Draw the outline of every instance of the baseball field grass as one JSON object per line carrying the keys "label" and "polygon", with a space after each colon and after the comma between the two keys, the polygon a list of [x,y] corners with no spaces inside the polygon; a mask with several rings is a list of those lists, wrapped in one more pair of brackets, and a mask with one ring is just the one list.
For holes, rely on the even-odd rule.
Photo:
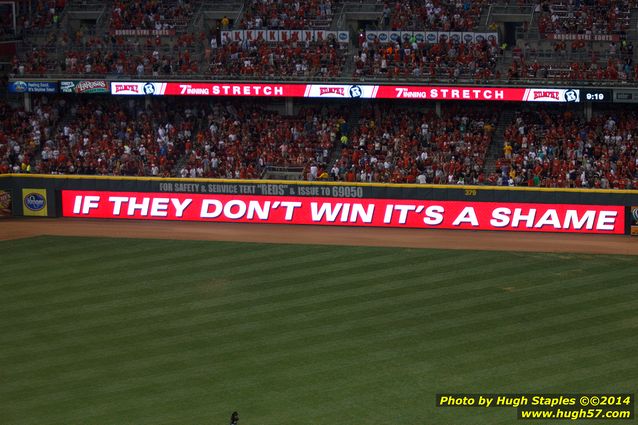
{"label": "baseball field grass", "polygon": [[638,385],[638,264],[636,257],[261,244],[95,238],[39,237],[0,243],[0,423],[6,425],[163,425],[226,425],[233,410],[240,412],[240,425],[412,425],[517,424],[515,408],[436,408],[435,393],[534,393],[636,392]]}

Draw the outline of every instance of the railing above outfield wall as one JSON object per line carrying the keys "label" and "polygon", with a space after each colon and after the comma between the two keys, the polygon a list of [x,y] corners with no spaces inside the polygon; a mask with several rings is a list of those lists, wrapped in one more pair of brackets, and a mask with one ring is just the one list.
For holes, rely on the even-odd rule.
{"label": "railing above outfield wall", "polygon": [[295,224],[486,230],[624,234],[629,233],[633,223],[638,234],[638,190],[559,189],[397,184],[363,184],[328,182],[199,179],[25,175],[0,175],[0,204],[7,193],[12,200],[11,213],[15,216],[29,215],[97,218]]}

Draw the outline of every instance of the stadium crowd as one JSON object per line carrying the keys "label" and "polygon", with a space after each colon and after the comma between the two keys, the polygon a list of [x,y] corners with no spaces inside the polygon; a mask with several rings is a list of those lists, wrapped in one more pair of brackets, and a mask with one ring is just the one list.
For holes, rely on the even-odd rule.
{"label": "stadium crowd", "polygon": [[387,108],[382,105],[365,108],[351,141],[343,145],[339,159],[332,167],[329,175],[338,180],[368,182],[458,184],[480,184],[484,182],[483,170],[486,152],[490,144],[498,118],[498,112],[490,108],[464,108],[452,106],[439,117],[432,111],[398,108]]}
{"label": "stadium crowd", "polygon": [[427,77],[431,78],[444,77],[453,80],[463,77],[479,80],[486,80],[500,77],[500,73],[496,68],[499,52],[498,46],[485,40],[478,42],[469,42],[455,41],[451,39],[435,43],[419,42],[413,37],[402,42],[391,42],[383,43],[376,39],[371,42],[363,40],[357,53],[354,58],[354,70],[353,77],[358,78],[371,76],[392,78],[403,77]]}
{"label": "stadium crowd", "polygon": [[568,2],[560,0],[552,0],[539,3],[538,29],[541,34],[551,33],[556,34],[623,34],[630,28],[630,8],[635,6],[635,1],[625,0],[572,1]]}
{"label": "stadium crowd", "polygon": [[[434,42],[417,42],[415,36],[401,41],[353,40],[352,46],[332,40],[307,42],[296,40],[273,43],[263,41],[223,41],[218,30],[232,27],[250,29],[295,29],[328,28],[340,3],[330,0],[300,0],[292,2],[269,0],[247,0],[235,24],[226,15],[212,28],[195,33],[188,31],[200,2],[193,0],[138,0],[133,2],[117,1],[109,5],[105,33],[83,27],[72,31],[62,28],[48,33],[46,41],[33,45],[27,43],[12,62],[11,73],[17,76],[59,74],[72,76],[103,75],[153,77],[183,75],[210,75],[218,77],[319,78],[340,77],[394,79],[398,78],[479,81],[533,79],[592,81],[636,81],[638,66],[633,60],[633,44],[627,37],[630,8],[636,5],[634,0],[604,0],[593,2],[550,0],[534,3],[540,32],[543,37],[570,35],[584,36],[601,34],[615,37],[604,50],[594,46],[593,41],[556,39],[553,43],[554,54],[550,59],[536,51],[538,45],[531,47],[512,46],[512,62],[504,61],[504,46],[495,41],[470,42],[449,40]],[[396,30],[442,31],[470,31],[476,29],[478,18],[489,3],[484,0],[428,0],[424,2],[412,0],[385,2],[380,12],[381,28]],[[37,0],[34,16],[49,26],[65,7],[66,0]],[[171,30],[170,35],[123,36],[121,30]]]}
{"label": "stadium crowd", "polygon": [[127,102],[116,99],[67,102],[63,96],[47,102],[48,97],[37,97],[32,112],[28,113],[21,108],[12,108],[6,103],[0,105],[3,119],[0,123],[0,173],[33,173],[110,175],[248,178],[260,178],[268,166],[295,166],[300,168],[323,164],[329,160],[336,142],[341,136],[341,126],[346,122],[347,112],[343,107],[321,108],[304,108],[293,116],[285,116],[258,106],[237,102],[153,102],[148,109],[135,99]]}
{"label": "stadium crowd", "polygon": [[499,185],[555,187],[637,189],[638,185],[638,116],[635,111],[621,111],[617,110],[598,114],[588,121],[582,116],[572,111],[560,112],[552,112],[541,109],[535,109],[516,113],[514,120],[507,128],[504,135],[503,155],[497,162],[497,172],[490,176],[490,183]]}
{"label": "stadium crowd", "polygon": [[215,103],[205,107],[205,123],[187,147],[185,161],[179,172],[179,177],[260,178],[269,166],[296,167],[300,169],[305,167],[308,171],[307,179],[317,179],[322,175],[317,173],[321,166],[327,162],[332,154],[333,147],[341,135],[341,126],[346,122],[347,114],[344,109],[339,107],[325,108],[304,107],[293,116],[284,116],[277,112],[260,107],[235,102],[231,103]]}
{"label": "stadium crowd", "polygon": [[[351,112],[342,106],[305,106],[290,117],[256,104],[231,101],[153,100],[148,107],[137,100],[33,96],[31,111],[0,103],[0,172],[244,178],[261,178],[268,167],[298,167],[304,179],[376,182],[607,188],[638,188],[638,113],[616,109],[597,113],[589,120],[574,109],[560,112],[538,106],[519,111],[505,129],[503,140],[494,140],[495,130],[504,107],[446,105],[438,116],[433,110],[399,107],[386,108],[382,103],[363,104],[359,121],[348,122]],[[45,40],[33,45],[28,42],[11,63],[11,73],[17,76],[60,74],[79,77],[99,75],[132,76],[140,78],[203,74],[222,77],[325,79],[339,77],[431,80],[472,80],[478,82],[531,78],[552,81],[638,81],[638,64],[634,64],[633,42],[627,37],[634,0],[600,0],[595,2],[552,0],[533,3],[542,40],[532,47],[528,44],[512,46],[512,62],[504,63],[506,45],[491,40],[471,41],[448,39],[435,42],[419,41],[413,36],[397,41],[368,40],[364,33],[350,45],[331,39],[316,41],[221,40],[220,29],[288,29],[327,28],[341,4],[331,0],[300,0],[292,2],[247,0],[236,23],[224,16],[217,27],[196,34],[187,30],[200,3],[195,0],[156,0],[116,1],[108,5],[104,33],[82,27],[74,31],[58,28],[66,0],[32,0],[33,11],[18,14],[18,26],[25,30],[47,29]],[[466,31],[475,29],[482,12],[489,3],[484,0],[399,0],[384,3],[379,16],[382,29],[432,31]],[[487,153],[492,143],[503,143],[503,154],[496,160],[496,172],[487,171]],[[145,37],[128,34],[127,30],[150,31]],[[592,41],[592,35],[610,36],[610,41]],[[550,44],[551,52],[536,50]],[[579,34],[574,40],[561,36]]]}
{"label": "stadium crowd", "polygon": [[177,159],[183,155],[183,150],[193,125],[192,115],[169,108],[167,104],[157,103],[150,109],[145,109],[134,101],[128,103],[117,100],[104,100],[76,101],[70,104],[63,96],[49,101],[47,97],[40,97],[36,101],[32,112],[27,113],[22,108],[12,109],[7,104],[2,104],[4,118],[0,130],[0,171],[57,174],[118,175],[134,175],[171,176]]}
{"label": "stadium crowd", "polygon": [[72,76],[115,75],[121,75],[141,77],[148,76],[176,75],[193,74],[199,72],[199,66],[197,62],[192,60],[188,50],[172,55],[162,49],[127,46],[122,48],[94,48],[70,49],[65,52],[62,58],[56,59],[44,49],[35,49],[30,52],[22,59],[14,58],[12,65],[12,73],[17,76],[27,75],[40,76],[54,73]]}
{"label": "stadium crowd", "polygon": [[347,46],[341,45],[334,38],[324,41],[304,41],[292,40],[285,42],[269,43],[263,40],[226,43],[210,51],[210,61],[209,72],[213,75],[224,75],[270,77],[284,76],[289,77],[336,77],[340,76],[345,63]]}
{"label": "stadium crowd", "polygon": [[261,178],[268,167],[291,167],[302,170],[303,179],[401,183],[461,184],[593,188],[638,188],[638,113],[614,110],[597,114],[589,121],[574,111],[557,112],[538,107],[519,112],[505,130],[502,155],[496,162],[496,172],[486,173],[486,156],[493,139],[502,107],[465,107],[450,103],[439,116],[432,110],[412,108],[387,108],[381,102],[363,106],[361,117],[353,129],[349,128],[347,106],[306,106],[290,117],[258,105],[235,102],[153,101],[148,108],[137,100],[97,99],[81,101],[35,96],[32,112],[0,104],[0,173],[32,173],[244,178]]}
{"label": "stadium crowd", "polygon": [[424,1],[412,0],[398,0],[394,2],[385,2],[382,14],[382,29],[401,30],[440,31],[470,31],[476,27],[483,8],[490,3],[484,0],[428,0]]}
{"label": "stadium crowd", "polygon": [[509,80],[526,79],[546,79],[552,81],[635,81],[638,76],[638,64],[634,65],[632,60],[619,61],[616,59],[610,58],[605,61],[600,61],[594,60],[590,62],[570,61],[561,64],[554,62],[540,62],[536,60],[528,62],[523,59],[519,60],[514,60],[508,69],[507,76]]}
{"label": "stadium crowd", "polygon": [[[16,28],[18,35],[25,35],[38,32],[49,28],[58,27],[60,22],[60,18],[66,6],[67,0],[30,0],[28,1],[16,2]],[[12,9],[8,7],[2,11],[6,11],[0,19],[3,29],[8,29],[12,27],[13,14]],[[8,3],[2,6],[9,6]]]}
{"label": "stadium crowd", "polygon": [[51,44],[38,48],[34,48],[19,56],[14,57],[11,66],[13,75],[44,75],[53,73],[73,76],[100,75],[156,76],[195,73],[199,71],[199,63],[191,55],[199,41],[206,38],[206,34],[201,34],[196,37],[190,34],[175,36],[169,41],[164,37],[131,37],[111,35],[96,36],[80,30],[71,35],[64,33],[53,36]]}
{"label": "stadium crowd", "polygon": [[554,80],[589,81],[625,81],[636,80],[638,73],[638,65],[633,62],[633,42],[624,39],[618,42],[610,41],[606,47],[601,47],[606,43],[595,43],[599,46],[594,46],[592,42],[586,42],[582,40],[573,40],[569,42],[562,40],[553,43],[552,59],[542,58],[540,52],[526,45],[522,48],[517,46],[512,49],[512,61],[508,69],[507,75],[508,79],[515,79],[536,78]]}
{"label": "stadium crowd", "polygon": [[44,144],[53,137],[60,118],[60,111],[64,108],[66,103],[63,99],[57,100],[42,97],[34,101],[32,112],[27,112],[22,108],[15,108],[5,102],[0,102],[0,174],[13,173],[33,173],[41,171],[37,161]]}
{"label": "stadium crowd", "polygon": [[111,30],[132,29],[163,30],[174,29],[178,26],[186,26],[194,13],[190,0],[174,0],[164,1],[154,0],[146,0],[124,1],[116,0],[112,5],[110,25]]}
{"label": "stadium crowd", "polygon": [[239,26],[242,29],[285,29],[289,30],[314,28],[318,22],[322,22],[324,29],[329,24],[333,17],[333,12],[335,5],[331,0],[278,1],[276,0],[248,0],[245,7],[245,11]]}

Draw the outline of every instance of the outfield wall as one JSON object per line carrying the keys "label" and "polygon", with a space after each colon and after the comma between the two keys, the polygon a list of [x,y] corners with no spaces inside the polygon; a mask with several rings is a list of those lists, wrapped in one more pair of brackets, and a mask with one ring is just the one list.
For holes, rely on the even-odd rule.
{"label": "outfield wall", "polygon": [[11,212],[15,216],[31,215],[61,217],[263,223],[374,227],[460,229],[514,231],[619,234],[629,234],[633,219],[631,207],[638,205],[638,190],[612,190],[517,188],[482,186],[408,185],[273,181],[256,180],[182,179],[29,175],[0,175],[0,189],[10,193],[12,200]]}

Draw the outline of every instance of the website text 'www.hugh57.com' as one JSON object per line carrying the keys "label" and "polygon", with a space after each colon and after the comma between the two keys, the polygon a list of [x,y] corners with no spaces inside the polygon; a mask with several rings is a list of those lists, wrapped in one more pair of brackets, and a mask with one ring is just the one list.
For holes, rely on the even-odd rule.
{"label": "website text 'www.hugh57.com'", "polygon": [[602,408],[590,409],[582,409],[572,410],[558,408],[549,410],[534,410],[518,408],[517,415],[518,419],[567,419],[571,420],[588,419],[630,419],[631,415],[631,410],[607,410]]}
{"label": "website text 'www.hugh57.com'", "polygon": [[587,419],[610,420],[634,419],[634,394],[628,394],[494,394],[437,394],[436,401],[436,407],[468,407],[485,408],[504,407],[517,408],[517,418],[523,420],[540,420],[544,419],[563,420],[576,420]]}

